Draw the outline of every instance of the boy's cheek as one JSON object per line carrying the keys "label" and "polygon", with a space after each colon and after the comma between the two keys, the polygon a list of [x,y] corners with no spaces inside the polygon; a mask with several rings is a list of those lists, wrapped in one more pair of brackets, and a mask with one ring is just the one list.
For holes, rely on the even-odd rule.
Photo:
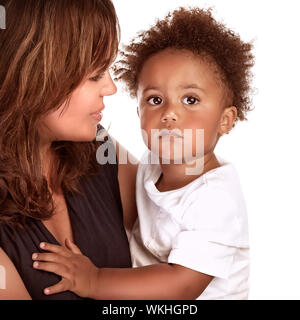
{"label": "boy's cheek", "polygon": [[140,113],[140,121],[141,129],[145,131],[149,134],[151,133],[151,129],[158,129],[157,121],[153,121],[153,116],[150,115],[146,113],[142,113],[141,115]]}

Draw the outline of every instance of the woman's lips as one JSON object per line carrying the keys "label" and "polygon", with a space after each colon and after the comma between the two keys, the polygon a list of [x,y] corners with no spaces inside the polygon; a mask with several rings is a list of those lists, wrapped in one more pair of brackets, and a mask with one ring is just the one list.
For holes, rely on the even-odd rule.
{"label": "woman's lips", "polygon": [[101,111],[99,112],[95,112],[90,115],[98,122],[100,122],[103,116],[102,112]]}
{"label": "woman's lips", "polygon": [[103,104],[99,109],[94,112],[90,114],[97,122],[100,122],[103,116],[102,111],[103,111],[105,107]]}

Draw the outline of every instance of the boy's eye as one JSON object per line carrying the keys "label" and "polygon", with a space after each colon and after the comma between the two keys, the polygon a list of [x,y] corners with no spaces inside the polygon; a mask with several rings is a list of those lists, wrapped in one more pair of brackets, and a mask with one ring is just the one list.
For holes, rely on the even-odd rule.
{"label": "boy's eye", "polygon": [[147,99],[147,103],[148,102],[152,105],[158,105],[162,103],[162,99],[159,97],[149,97],[151,98]]}
{"label": "boy's eye", "polygon": [[186,104],[193,105],[198,103],[199,102],[199,98],[198,100],[197,98],[192,96],[189,96],[185,98],[184,97],[183,102]]}

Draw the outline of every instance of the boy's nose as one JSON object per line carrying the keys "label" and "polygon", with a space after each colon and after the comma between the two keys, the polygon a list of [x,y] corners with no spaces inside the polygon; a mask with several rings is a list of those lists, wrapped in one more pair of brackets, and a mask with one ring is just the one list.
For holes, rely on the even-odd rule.
{"label": "boy's nose", "polygon": [[165,123],[163,122],[173,121],[177,121],[178,119],[177,115],[172,111],[166,113],[164,113],[161,118],[161,122]]}

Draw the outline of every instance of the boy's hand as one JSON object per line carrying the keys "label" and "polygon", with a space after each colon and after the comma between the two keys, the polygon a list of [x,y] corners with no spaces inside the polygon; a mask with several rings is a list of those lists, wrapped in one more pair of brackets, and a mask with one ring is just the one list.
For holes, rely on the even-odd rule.
{"label": "boy's hand", "polygon": [[93,289],[92,286],[93,282],[97,276],[98,268],[92,263],[90,259],[83,255],[76,245],[67,238],[65,242],[66,248],[56,245],[43,242],[39,245],[43,250],[51,252],[49,253],[34,253],[31,258],[35,261],[32,266],[37,269],[52,272],[62,277],[62,280],[53,286],[44,289],[44,293],[48,295],[69,290],[82,297],[90,297]]}

